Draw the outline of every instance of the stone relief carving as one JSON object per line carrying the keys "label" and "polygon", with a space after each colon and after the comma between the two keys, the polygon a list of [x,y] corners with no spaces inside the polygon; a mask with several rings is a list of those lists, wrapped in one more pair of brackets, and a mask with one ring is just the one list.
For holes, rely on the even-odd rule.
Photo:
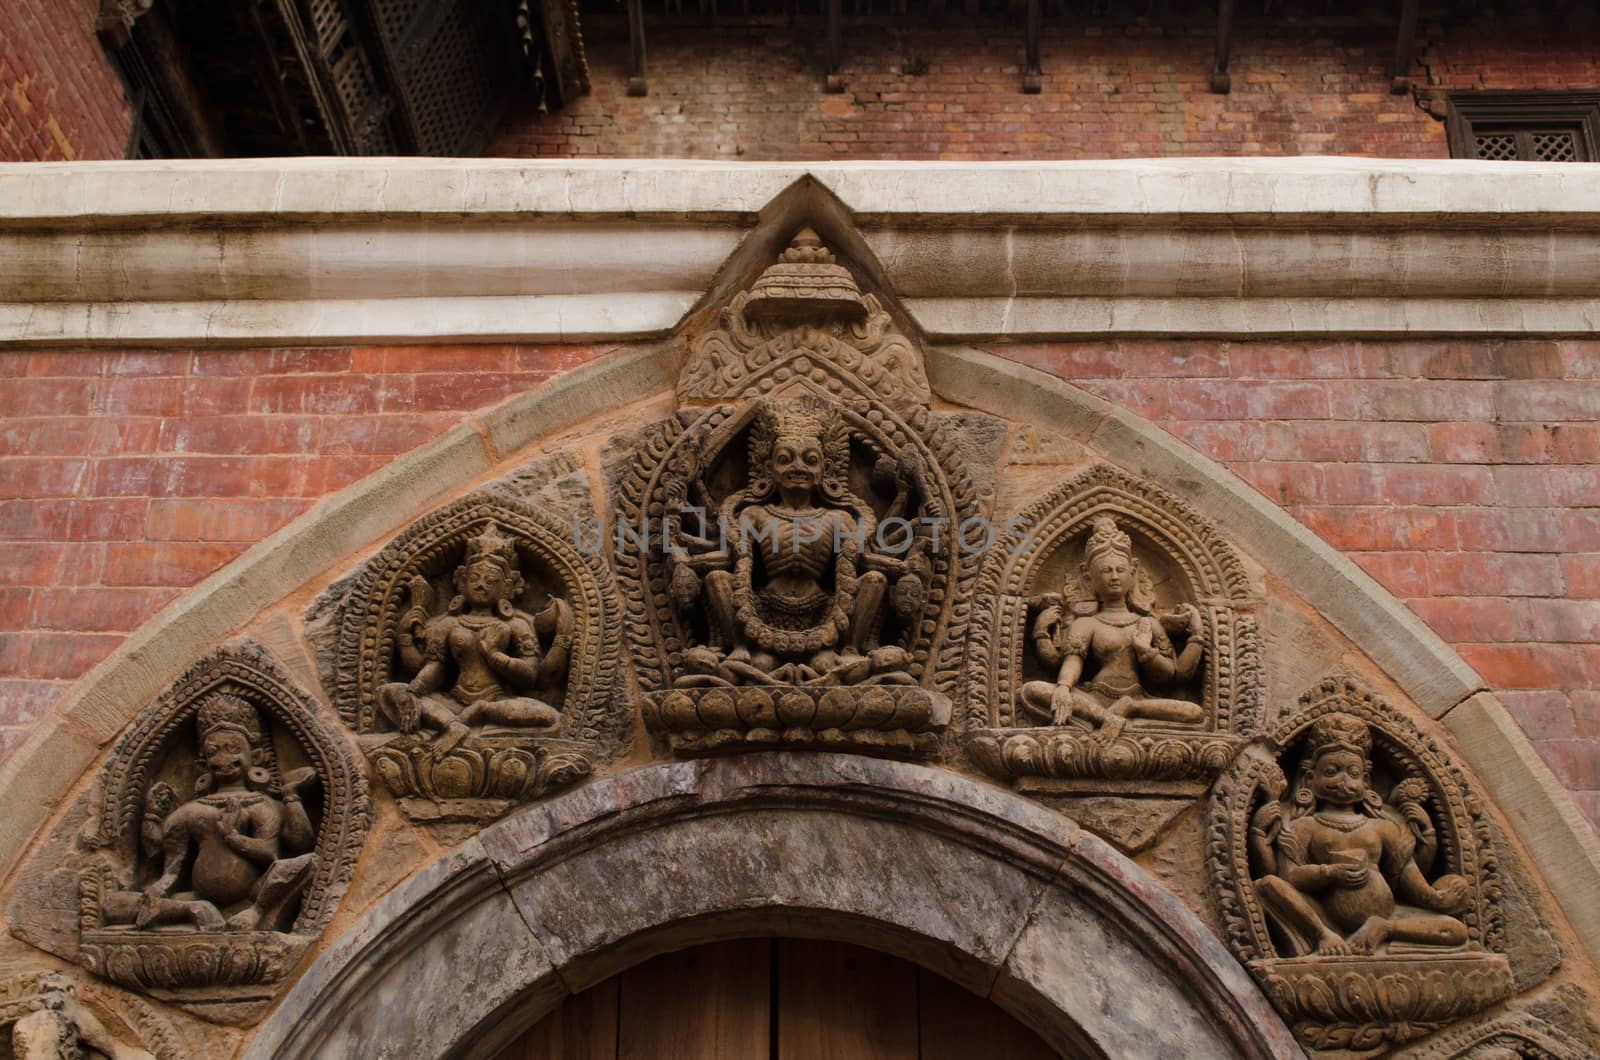
{"label": "stone relief carving", "polygon": [[335,705],[404,811],[420,820],[483,820],[587,776],[597,759],[610,756],[621,733],[616,687],[619,649],[611,574],[598,554],[583,551],[557,516],[504,496],[480,492],[420,519],[372,559],[340,591],[336,650],[329,680]]}
{"label": "stone relief carving", "polygon": [[0,1054],[18,1060],[77,1060],[93,1056],[117,1060],[162,1060],[186,1055],[177,1032],[161,1017],[144,1005],[134,1014],[128,1005],[113,1007],[99,996],[81,991],[71,977],[56,973],[31,973],[0,983]]}
{"label": "stone relief carving", "polygon": [[365,773],[319,717],[313,701],[257,646],[246,644],[218,650],[193,666],[121,737],[102,776],[99,815],[84,839],[93,854],[81,880],[78,961],[100,976],[173,1002],[216,1022],[246,1022],[260,1011],[332,914],[354,871],[368,823]]}
{"label": "stone relief carving", "polygon": [[974,598],[979,601],[965,663],[967,747],[983,770],[1042,796],[1131,851],[1142,848],[1177,813],[1198,797],[1262,721],[1260,649],[1247,574],[1217,529],[1178,499],[1109,465],[1096,465],[1057,487],[1006,525],[1006,534],[987,555]]}
{"label": "stone relief carving", "polygon": [[972,570],[954,535],[979,512],[975,490],[961,466],[958,446],[930,414],[919,354],[873,297],[863,298],[849,272],[806,229],[780,260],[723,311],[722,327],[694,343],[679,388],[680,401],[734,402],[679,414],[648,437],[617,487],[617,562],[624,591],[638,608],[629,613],[628,632],[646,697],[645,722],[680,752],[699,753],[747,745],[850,746],[881,753],[930,753],[949,718],[960,636],[966,622]]}
{"label": "stone relief carving", "polygon": [[902,414],[929,406],[930,391],[918,349],[896,328],[893,318],[876,296],[861,293],[848,268],[839,264],[812,229],[800,230],[778,263],[766,269],[749,290],[735,295],[719,314],[719,325],[692,342],[678,379],[677,392],[680,405],[707,405],[786,393],[809,392],[832,399],[866,398],[878,401]]}
{"label": "stone relief carving", "polygon": [[1213,888],[1229,941],[1307,1046],[1320,1049],[1368,1050],[1422,1036],[1508,997],[1513,982],[1504,947],[1500,881],[1488,821],[1464,777],[1442,749],[1379,697],[1348,680],[1329,678],[1302,698],[1298,709],[1244,755],[1216,785],[1210,805],[1209,846]]}

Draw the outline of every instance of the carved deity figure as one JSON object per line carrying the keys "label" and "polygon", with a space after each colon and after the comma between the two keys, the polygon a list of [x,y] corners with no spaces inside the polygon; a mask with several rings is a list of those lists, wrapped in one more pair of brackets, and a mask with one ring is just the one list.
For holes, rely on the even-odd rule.
{"label": "carved deity figure", "polygon": [[[1029,681],[1020,689],[1024,710],[1055,725],[1068,725],[1076,716],[1096,725],[1105,737],[1114,737],[1131,717],[1186,724],[1200,722],[1205,715],[1199,703],[1156,695],[1152,691],[1181,688],[1193,680],[1204,657],[1201,614],[1193,604],[1183,603],[1166,615],[1156,615],[1148,578],[1133,552],[1132,541],[1109,514],[1095,518],[1086,544],[1080,586],[1066,585],[1060,602],[1044,606],[1032,628],[1033,649],[1042,663],[1057,670],[1054,680]],[[1182,651],[1174,650],[1173,636],[1183,638]]]}
{"label": "carved deity figure", "polygon": [[1427,785],[1417,777],[1397,783],[1386,806],[1371,786],[1371,735],[1368,725],[1355,716],[1332,712],[1310,725],[1289,804],[1273,799],[1255,812],[1250,829],[1251,854],[1267,872],[1254,885],[1270,920],[1287,936],[1297,955],[1371,954],[1391,942],[1438,948],[1463,946],[1469,935],[1464,922],[1452,916],[1470,901],[1470,883],[1460,875],[1444,875],[1431,884],[1425,875],[1438,850],[1437,833],[1426,808]]}
{"label": "carved deity figure", "polygon": [[[900,557],[872,548],[878,520],[871,505],[849,489],[849,433],[839,414],[825,400],[804,396],[764,402],[751,429],[749,452],[750,484],[728,497],[719,510],[727,546],[678,556],[673,575],[673,592],[681,607],[704,595],[710,643],[687,652],[686,685],[711,683],[814,684],[912,683],[905,671],[907,652],[895,645],[879,645],[878,638],[890,595],[898,612],[920,607],[920,576],[913,572],[920,554],[913,544]],[[909,454],[897,463],[885,460],[876,475],[899,485],[894,515],[905,507],[913,487],[916,459]]]}
{"label": "carved deity figure", "polygon": [[254,706],[238,696],[217,692],[203,703],[196,718],[203,771],[191,798],[179,806],[173,788],[160,781],[150,788],[141,836],[146,855],[162,857],[162,875],[141,892],[115,892],[106,898],[104,912],[107,924],[130,924],[141,930],[164,924],[186,924],[203,931],[284,930],[296,899],[311,880],[316,864],[315,832],[301,797],[316,778],[312,768],[294,769],[279,782],[272,763],[271,743]]}
{"label": "carved deity figure", "polygon": [[561,723],[561,712],[538,694],[559,688],[567,673],[572,632],[572,607],[556,596],[536,617],[516,607],[526,588],[514,543],[490,523],[482,534],[469,540],[466,557],[453,576],[457,593],[442,615],[433,616],[433,592],[426,579],[418,575],[409,582],[411,605],[401,618],[397,639],[397,658],[404,670],[415,674],[409,681],[387,683],[379,689],[378,702],[386,718],[401,732],[436,731],[434,754],[443,755],[481,726],[502,726],[525,730],[553,729]]}

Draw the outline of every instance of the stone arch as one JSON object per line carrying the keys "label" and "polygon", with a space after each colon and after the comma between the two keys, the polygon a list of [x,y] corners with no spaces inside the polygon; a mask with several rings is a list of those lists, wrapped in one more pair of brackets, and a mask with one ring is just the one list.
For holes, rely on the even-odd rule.
{"label": "stone arch", "polygon": [[[1063,818],[1008,793],[932,768],[845,755],[776,753],[645,767],[605,779],[495,824],[395,889],[322,954],[255,1036],[249,1060],[326,1056],[486,1056],[573,993],[659,953],[705,942],[772,933],[863,942],[921,964],[995,1001],[1069,1056],[1296,1057],[1300,1048],[1247,975],[1188,908],[1107,844]],[[573,901],[601,890],[604,901]]]}

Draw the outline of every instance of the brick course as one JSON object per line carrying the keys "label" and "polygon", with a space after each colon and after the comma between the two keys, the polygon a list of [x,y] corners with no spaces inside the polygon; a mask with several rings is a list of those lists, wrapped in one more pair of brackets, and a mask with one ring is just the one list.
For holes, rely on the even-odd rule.
{"label": "brick course", "polygon": [[[1600,425],[1591,398],[1600,391],[1600,342],[1124,342],[996,345],[993,352],[1062,376],[1163,426],[1177,437],[1225,464],[1367,570],[1482,672],[1592,819],[1600,819],[1600,508],[1591,453]],[[0,535],[9,562],[0,566],[0,758],[11,752],[64,688],[176,596],[312,505],[481,409],[606,352],[593,347],[480,346],[266,350],[0,352]]]}
{"label": "brick course", "polygon": [[[1388,92],[1395,31],[1393,12],[1377,17],[1240,18],[1233,41],[1231,94],[1212,94],[1208,88],[1215,24],[1210,13],[1188,19],[1090,18],[1080,12],[1046,18],[1041,44],[1043,87],[1038,95],[1021,94],[1022,33],[1018,21],[951,16],[942,27],[927,19],[852,25],[846,33],[842,95],[821,92],[820,23],[679,25],[653,17],[647,30],[649,96],[626,95],[628,42],[617,20],[592,20],[585,30],[593,93],[543,116],[526,107],[510,112],[485,153],[516,157],[670,157],[800,161],[829,159],[974,160],[1326,154],[1428,159],[1449,156],[1443,124],[1412,96]],[[1586,88],[1600,87],[1600,31],[1591,20],[1554,29],[1549,23],[1423,24],[1412,78],[1424,100],[1431,90]]]}

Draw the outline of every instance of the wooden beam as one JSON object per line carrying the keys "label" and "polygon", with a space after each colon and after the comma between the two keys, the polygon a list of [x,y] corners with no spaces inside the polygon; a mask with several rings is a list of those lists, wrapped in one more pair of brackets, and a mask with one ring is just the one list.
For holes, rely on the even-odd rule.
{"label": "wooden beam", "polygon": [[1391,93],[1402,94],[1410,90],[1411,84],[1410,71],[1414,55],[1416,30],[1419,4],[1418,0],[1402,0],[1401,13],[1395,51],[1391,84]]}
{"label": "wooden beam", "polygon": [[1027,0],[1026,9],[1026,60],[1022,87],[1022,91],[1027,94],[1036,94],[1042,91],[1042,72],[1040,56],[1040,41],[1042,25],[1042,0]]}
{"label": "wooden beam", "polygon": [[825,78],[825,91],[829,93],[841,93],[844,89],[844,81],[839,72],[842,65],[842,0],[828,0],[827,19],[827,52]]}
{"label": "wooden beam", "polygon": [[1210,88],[1214,93],[1229,94],[1231,87],[1231,80],[1228,70],[1231,48],[1231,37],[1233,28],[1234,0],[1218,0],[1218,20],[1215,50],[1214,65],[1210,80]]}
{"label": "wooden beam", "polygon": [[648,94],[645,35],[643,11],[643,0],[627,0],[627,10],[630,50],[630,63],[626,91],[629,96],[642,97]]}

